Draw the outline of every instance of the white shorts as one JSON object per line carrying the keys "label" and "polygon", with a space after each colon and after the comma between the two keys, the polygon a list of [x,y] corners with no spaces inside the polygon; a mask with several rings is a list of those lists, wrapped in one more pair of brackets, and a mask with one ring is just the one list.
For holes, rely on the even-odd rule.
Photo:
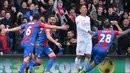
{"label": "white shorts", "polygon": [[91,40],[86,42],[84,41],[77,42],[76,53],[76,55],[80,55],[91,54],[92,50],[92,41]]}

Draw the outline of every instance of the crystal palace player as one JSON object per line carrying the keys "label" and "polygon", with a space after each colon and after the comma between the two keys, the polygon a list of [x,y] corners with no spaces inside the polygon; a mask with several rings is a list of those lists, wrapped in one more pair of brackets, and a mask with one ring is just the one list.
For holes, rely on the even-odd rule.
{"label": "crystal palace player", "polygon": [[[107,20],[105,23],[104,21],[104,27],[103,25],[104,29],[102,30],[96,31],[93,35],[93,37],[96,37],[97,35],[98,39],[98,43],[93,47],[91,56],[93,61],[95,61],[93,63],[86,68],[86,72],[89,72],[90,71],[104,59],[107,54],[107,52],[108,52],[110,47],[112,43],[112,41],[115,35],[123,34],[123,32],[121,28],[119,26],[117,21],[113,21],[112,25],[113,24],[117,27],[119,31],[118,31],[111,29],[111,25]],[[93,34],[90,32],[89,32],[89,33]]]}
{"label": "crystal palace player", "polygon": [[21,45],[24,49],[24,59],[22,64],[18,73],[22,73],[27,66],[28,63],[33,52],[34,47],[34,43],[37,35],[41,27],[42,28],[47,28],[62,29],[67,30],[68,28],[68,26],[62,26],[60,27],[52,25],[48,25],[38,22],[38,21],[40,17],[40,15],[38,14],[34,14],[33,19],[33,21],[22,25],[11,29],[9,29],[5,30],[10,32],[11,30],[11,32],[16,31],[23,29],[25,29],[25,31],[23,39]]}
{"label": "crystal palace player", "polygon": [[[42,55],[44,54],[48,56],[49,56],[50,60],[49,58],[48,64],[46,68],[45,73],[50,73],[50,69],[52,66],[55,60],[56,56],[52,49],[50,48],[48,44],[48,40],[52,42],[58,46],[60,48],[61,48],[61,44],[54,40],[51,36],[52,30],[50,29],[41,28],[41,32],[39,34],[38,38],[36,42],[36,47],[35,48],[37,57],[36,61],[31,61],[29,67],[30,65],[29,69],[30,67],[30,71],[34,72],[33,71],[33,69],[31,69],[33,66],[40,66],[42,62]],[[48,25],[55,25],[56,21],[56,20],[55,16],[51,15],[50,15],[48,19]]]}

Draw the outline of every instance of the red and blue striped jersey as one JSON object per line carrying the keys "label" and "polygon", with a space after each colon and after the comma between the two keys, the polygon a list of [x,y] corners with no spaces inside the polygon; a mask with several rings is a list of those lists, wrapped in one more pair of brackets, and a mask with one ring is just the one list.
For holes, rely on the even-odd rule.
{"label": "red and blue striped jersey", "polygon": [[48,46],[48,42],[49,40],[47,38],[46,33],[47,31],[51,32],[51,30],[49,29],[42,29],[40,34],[39,35],[38,40],[37,38],[36,44],[38,44],[42,46]]}
{"label": "red and blue striped jersey", "polygon": [[95,38],[97,35],[98,39],[98,42],[95,46],[102,48],[106,50],[110,50],[109,49],[115,36],[120,34],[119,33],[119,32],[115,30],[103,29],[105,30],[100,30],[95,32],[93,35]]}
{"label": "red and blue striped jersey", "polygon": [[22,42],[23,43],[30,43],[34,44],[36,37],[40,29],[40,28],[44,28],[45,24],[41,23],[42,22],[33,21],[31,22],[29,22],[20,26],[21,29],[25,29],[24,36]]}

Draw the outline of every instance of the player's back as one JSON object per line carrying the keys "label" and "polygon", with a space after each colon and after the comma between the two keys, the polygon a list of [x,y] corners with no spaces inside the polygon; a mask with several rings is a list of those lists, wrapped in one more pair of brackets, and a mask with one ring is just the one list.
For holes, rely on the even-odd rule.
{"label": "player's back", "polygon": [[108,50],[109,49],[111,45],[115,35],[116,35],[116,31],[107,29],[103,29],[105,30],[99,30],[97,33],[98,38],[98,42],[95,46],[102,48],[106,50]]}
{"label": "player's back", "polygon": [[47,38],[45,31],[45,29],[43,28],[41,28],[37,39],[36,42],[36,44],[42,45],[43,43]]}
{"label": "player's back", "polygon": [[48,46],[48,40],[46,34],[47,31],[51,32],[51,30],[49,29],[43,29],[42,27],[41,32],[40,34],[39,32],[38,40],[37,38],[36,44],[38,44],[42,46]]}
{"label": "player's back", "polygon": [[31,21],[33,22],[30,22],[26,23],[24,27],[25,27],[25,30],[23,39],[22,43],[30,43],[34,44],[36,37],[39,31],[39,27],[38,26],[39,22]]}

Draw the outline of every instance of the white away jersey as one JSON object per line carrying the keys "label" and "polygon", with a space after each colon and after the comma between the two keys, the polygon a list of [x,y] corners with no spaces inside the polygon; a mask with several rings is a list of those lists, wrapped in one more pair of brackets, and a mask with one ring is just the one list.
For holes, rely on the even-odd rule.
{"label": "white away jersey", "polygon": [[86,42],[90,40],[91,40],[91,35],[87,32],[90,31],[91,31],[90,18],[91,17],[85,16],[78,15],[80,16],[76,17],[76,21],[77,33],[77,42],[83,41],[87,41]]}

